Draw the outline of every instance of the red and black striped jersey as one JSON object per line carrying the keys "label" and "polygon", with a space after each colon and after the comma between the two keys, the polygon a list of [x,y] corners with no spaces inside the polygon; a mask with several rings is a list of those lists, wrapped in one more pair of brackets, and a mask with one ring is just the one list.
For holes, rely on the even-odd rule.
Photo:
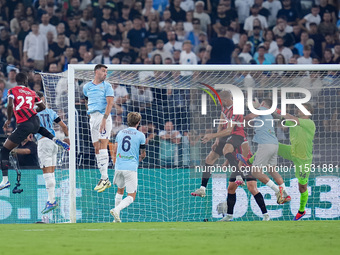
{"label": "red and black striped jersey", "polygon": [[245,137],[243,122],[244,120],[243,115],[233,115],[233,106],[232,106],[228,108],[223,107],[222,112],[222,114],[227,122],[229,123],[225,124],[224,128],[227,128],[228,124],[232,122],[232,123],[234,127],[231,134],[238,135]]}
{"label": "red and black striped jersey", "polygon": [[34,115],[38,114],[34,108],[34,107],[36,103],[42,103],[41,99],[38,97],[34,91],[24,86],[16,86],[8,91],[8,96],[9,98],[13,98],[13,104],[14,104],[13,108],[14,114],[16,118],[16,121],[18,124],[26,121]]}

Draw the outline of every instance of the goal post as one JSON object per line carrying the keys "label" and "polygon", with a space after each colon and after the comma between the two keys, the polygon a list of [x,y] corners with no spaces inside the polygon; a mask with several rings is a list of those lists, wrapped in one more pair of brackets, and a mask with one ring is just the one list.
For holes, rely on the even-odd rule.
{"label": "goal post", "polygon": [[[316,106],[327,104],[332,111],[331,118],[340,113],[339,97],[340,81],[337,75],[340,71],[340,65],[155,65],[108,65],[107,82],[120,84],[127,88],[131,97],[131,91],[141,86],[151,90],[155,101],[150,108],[141,104],[133,105],[131,98],[125,111],[142,108],[147,121],[142,126],[154,125],[159,131],[164,129],[166,121],[173,120],[175,128],[181,133],[180,146],[164,143],[161,139],[154,141],[149,147],[153,154],[152,158],[141,164],[142,169],[139,174],[139,191],[142,195],[136,197],[136,205],[123,215],[123,220],[132,221],[196,221],[205,219],[213,220],[219,217],[216,212],[217,203],[225,199],[228,174],[220,173],[213,174],[208,186],[208,194],[206,199],[191,197],[189,193],[200,186],[201,172],[195,172],[200,166],[204,166],[204,161],[210,150],[211,143],[204,145],[199,140],[206,132],[216,132],[215,119],[219,119],[221,107],[217,98],[209,86],[218,92],[233,85],[241,90],[244,95],[242,104],[245,105],[249,88],[260,100],[267,96],[273,96],[273,88],[300,88],[311,91],[311,100]],[[53,105],[56,111],[63,107],[68,107],[63,111],[69,130],[70,150],[67,160],[68,174],[58,180],[66,180],[68,200],[64,205],[67,209],[58,216],[57,222],[108,222],[110,219],[108,207],[114,207],[114,187],[106,190],[108,194],[98,195],[93,189],[97,181],[98,171],[93,160],[94,153],[84,112],[81,96],[81,85],[93,79],[95,65],[68,65],[67,74],[52,74],[42,73],[45,92],[48,105]],[[322,134],[318,134],[314,149],[316,153],[314,157],[317,168],[323,169],[322,163],[328,169],[331,163],[334,167],[333,172],[321,171],[311,174],[311,189],[319,192],[309,199],[312,205],[308,212],[308,219],[340,219],[340,209],[336,203],[340,189],[337,185],[340,180],[340,175],[337,165],[339,161],[339,131],[334,127],[322,126]],[[264,186],[259,185],[262,193],[269,194],[265,199],[271,214],[279,220],[289,220],[296,210],[298,202],[297,184],[294,174],[284,173],[282,177],[294,197],[290,206],[277,207],[270,196],[271,192]],[[237,195],[239,199],[235,207],[236,217],[242,220],[256,220],[260,218],[258,209],[246,188],[238,188]],[[277,133],[285,143],[289,143],[287,131],[281,127],[275,126]],[[322,112],[318,109],[317,125],[326,125],[326,119],[322,118]],[[175,155],[170,155],[170,164],[162,157],[170,152]],[[253,152],[255,147],[251,140],[254,134],[249,134],[249,140]],[[111,164],[108,178],[113,179],[113,168]],[[334,192],[327,192],[323,185],[329,185]],[[331,143],[332,152],[327,153],[327,143]],[[215,166],[221,166],[224,160],[222,156]],[[280,160],[279,164],[290,166],[287,161]],[[329,118],[327,124],[340,122]],[[66,83],[60,86],[60,79],[66,79]],[[298,93],[291,98],[304,98]],[[322,162],[325,156],[329,162]],[[325,203],[331,203],[330,209]],[[294,93],[287,93],[287,98]],[[77,189],[81,183],[82,189]],[[248,109],[244,107],[246,114]],[[124,112],[122,118],[124,123]]]}

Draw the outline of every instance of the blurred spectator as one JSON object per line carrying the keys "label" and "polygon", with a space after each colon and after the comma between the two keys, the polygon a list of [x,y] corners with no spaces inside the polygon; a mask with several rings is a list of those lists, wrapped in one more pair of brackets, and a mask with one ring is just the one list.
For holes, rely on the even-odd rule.
{"label": "blurred spectator", "polygon": [[6,104],[7,102],[7,96],[8,90],[6,87],[5,89],[6,83],[3,79],[0,79],[0,89],[2,92],[3,93],[1,99],[0,97],[1,103],[2,104]]}
{"label": "blurred spectator", "polygon": [[34,83],[32,87],[32,91],[33,90],[37,92],[39,91],[43,92],[43,87],[41,75],[39,73],[35,73],[33,79]]}
{"label": "blurred spectator", "polygon": [[[212,16],[211,24],[212,22],[213,33],[214,31],[213,35],[217,35],[218,34],[218,30],[221,26],[228,27],[231,21],[237,19],[237,13],[234,9],[233,11],[235,12],[231,12],[230,15],[227,15],[227,7],[223,4],[220,3],[217,7],[217,11],[215,15],[214,13]],[[231,9],[231,1],[229,0],[226,2],[230,5],[228,7],[230,11]]]}
{"label": "blurred spectator", "polygon": [[10,22],[10,30],[12,34],[18,34],[20,30],[20,20],[21,14],[19,9],[15,9],[14,12],[14,16],[12,20]]}
{"label": "blurred spectator", "polygon": [[104,42],[110,46],[112,46],[114,44],[114,40],[118,40],[119,38],[121,41],[121,36],[119,32],[118,31],[118,27],[116,22],[114,21],[110,21],[108,24],[108,33],[104,34],[102,38]]}
{"label": "blurred spectator", "polygon": [[325,49],[323,56],[323,58],[321,64],[335,64],[335,62],[333,60],[333,54],[331,49]]}
{"label": "blurred spectator", "polygon": [[[14,65],[20,65],[20,57],[19,44],[16,35],[11,35],[8,47],[8,55],[12,56],[14,60]],[[9,64],[8,62],[7,60],[7,64]]]}
{"label": "blurred spectator", "polygon": [[[188,40],[183,43],[183,45],[182,50],[180,56],[180,65],[197,65],[197,56],[192,51],[192,46],[190,41]],[[182,81],[186,82],[190,82],[193,72],[191,71],[181,71],[181,77]]]}
{"label": "blurred spectator", "polygon": [[[173,54],[173,64],[179,64],[180,60],[180,56],[181,52],[180,50],[175,50]],[[167,56],[166,60],[168,58]]]}
{"label": "blurred spectator", "polygon": [[103,47],[107,44],[102,40],[102,36],[101,33],[95,33],[93,40],[93,54],[96,56],[102,54],[103,50]]}
{"label": "blurred spectator", "polygon": [[297,24],[298,17],[298,13],[296,9],[292,6],[291,0],[283,0],[282,3],[283,7],[282,9],[278,11],[277,17],[285,16],[287,20],[288,24],[289,25],[293,26],[291,25]]}
{"label": "blurred spectator", "polygon": [[241,53],[238,54],[238,58],[240,59],[240,64],[246,64],[250,63],[250,61],[252,58],[251,51],[252,47],[252,43],[251,42],[247,42],[243,47]]}
{"label": "blurred spectator", "polygon": [[142,15],[146,18],[148,17],[150,13],[157,13],[158,16],[158,12],[153,8],[153,0],[145,0],[145,4],[143,9],[142,11]]}
{"label": "blurred spectator", "polygon": [[323,21],[324,13],[328,12],[329,14],[330,12],[332,22],[335,24],[336,22],[338,13],[337,12],[337,8],[334,6],[328,3],[330,1],[326,0],[319,0],[319,6],[320,12],[319,14]]}
{"label": "blurred spectator", "polygon": [[127,39],[123,39],[122,44],[122,51],[121,51],[114,55],[114,57],[116,57],[120,59],[121,62],[124,57],[128,57],[130,58],[132,62],[134,62],[136,58],[136,54],[135,51],[131,50],[130,49],[130,40],[126,38]]}
{"label": "blurred spectator", "polygon": [[319,14],[319,8],[317,5],[313,5],[311,9],[311,13],[307,14],[304,18],[299,21],[299,25],[301,29],[309,31],[310,28],[309,27],[310,23],[314,23],[318,25],[321,23],[321,18]]}
{"label": "blurred spectator", "polygon": [[262,64],[260,65],[265,64],[263,65],[268,64],[272,64],[271,60],[267,58],[266,57],[265,55],[266,51],[264,46],[259,46],[257,51],[258,55],[256,56],[254,56],[254,60],[255,60],[257,64]]}
{"label": "blurred spectator", "polygon": [[329,48],[332,49],[334,48],[336,44],[334,35],[330,34],[327,34],[325,37],[325,48]]}
{"label": "blurred spectator", "polygon": [[315,23],[311,23],[310,26],[309,34],[309,38],[311,38],[314,42],[314,50],[318,57],[321,58],[322,58],[323,52],[323,50],[325,46],[325,40],[323,35],[317,32],[318,28],[318,27]]}
{"label": "blurred spectator", "polygon": [[18,145],[18,147],[12,150],[11,153],[17,156],[18,162],[18,164],[20,168],[33,169],[39,168],[39,164],[37,152],[37,145],[34,141],[33,135],[31,133],[27,138]]}
{"label": "blurred spectator", "polygon": [[210,47],[208,40],[207,35],[205,32],[201,31],[199,34],[199,44],[193,48],[193,50],[197,55],[197,51],[198,53],[199,49],[204,48],[208,50],[210,53],[211,49],[211,45]]}
{"label": "blurred spectator", "polygon": [[186,12],[180,7],[181,1],[182,0],[171,0],[170,3],[170,7],[169,9],[171,13],[171,18],[176,22],[180,21],[184,21],[186,18]]}
{"label": "blurred spectator", "polygon": [[268,17],[267,18],[269,27],[273,27],[277,24],[276,20],[278,12],[282,7],[280,0],[268,0],[264,2],[263,1],[262,7],[266,8],[270,13]]}
{"label": "blurred spectator", "polygon": [[65,51],[64,51],[62,56],[61,57],[59,64],[62,71],[63,71],[67,70],[68,64],[69,64],[71,59],[75,56],[75,53],[74,48],[70,47],[67,47]]}
{"label": "blurred spectator", "polygon": [[152,51],[151,53],[151,57],[152,57],[156,54],[157,54],[161,55],[162,59],[162,62],[164,62],[167,57],[171,58],[172,60],[172,54],[168,51],[165,49],[164,48],[164,44],[163,40],[159,39],[158,41],[157,39],[156,46],[156,50]]}
{"label": "blurred spectator", "polygon": [[243,24],[244,25],[246,18],[250,17],[249,16],[251,6],[255,3],[254,2],[253,0],[236,0],[235,3],[235,7],[237,8],[238,16],[238,20],[241,25]]}
{"label": "blurred spectator", "polygon": [[94,64],[111,64],[111,58],[109,54],[110,53],[110,49],[109,46],[104,46],[103,49],[102,54],[96,56],[91,62]]}
{"label": "blurred spectator", "polygon": [[172,20],[171,15],[171,14],[170,10],[165,10],[163,14],[163,19],[159,23],[160,28],[164,30],[165,25],[166,27],[166,22],[168,22],[172,28],[176,23],[176,22]]}
{"label": "blurred spectator", "polygon": [[193,30],[187,33],[186,38],[186,39],[191,41],[192,45],[195,47],[197,47],[199,43],[199,34],[202,32],[200,24],[200,20],[196,18],[195,17],[192,21],[193,26]]}
{"label": "blurred spectator", "polygon": [[176,35],[177,39],[176,40],[181,43],[183,43],[185,40],[187,32],[184,29],[184,22],[182,21],[180,21],[176,23],[175,30]]}
{"label": "blurred spectator", "polygon": [[67,22],[65,30],[65,34],[70,40],[71,44],[76,42],[77,41],[77,37],[79,32],[79,27],[77,26],[75,18],[72,16],[67,18]]}
{"label": "blurred spectator", "polygon": [[180,4],[180,6],[185,12],[192,11],[193,11],[195,7],[194,5],[194,1],[192,0],[182,0]]}
{"label": "blurred spectator", "polygon": [[113,37],[112,40],[113,45],[109,45],[110,47],[110,51],[109,55],[112,57],[123,50],[122,43],[122,42],[119,36],[117,35]]}
{"label": "blurred spectator", "polygon": [[178,146],[181,142],[181,137],[182,137],[179,131],[175,130],[172,121],[167,121],[164,126],[164,130],[159,132],[160,142],[160,162],[162,166],[169,167],[177,166],[178,164],[178,156],[179,148]]}
{"label": "blurred spectator", "polygon": [[44,70],[45,64],[47,63],[48,49],[48,45],[46,36],[42,35],[39,31],[39,26],[37,23],[33,23],[31,27],[32,31],[26,37],[24,43],[23,51],[24,55],[24,62],[25,62],[30,58],[34,60],[34,65],[36,69],[40,70]]}
{"label": "blurred spectator", "polygon": [[203,1],[197,1],[195,4],[195,10],[193,16],[198,19],[200,20],[200,24],[201,28],[202,31],[207,33],[210,38],[211,32],[211,20],[209,15],[208,14],[204,12],[204,7],[205,5]]}
{"label": "blurred spectator", "polygon": [[290,58],[293,56],[292,50],[287,47],[284,46],[284,39],[281,37],[277,37],[276,40],[277,45],[277,49],[272,52],[272,54],[276,57],[280,54],[284,55],[285,63],[288,63]]}
{"label": "blurred spectator", "polygon": [[286,16],[282,16],[277,19],[276,27],[275,25],[273,29],[274,30],[272,30],[275,36],[280,36],[282,37],[287,36],[285,35],[293,32],[293,27],[287,24]]}
{"label": "blurred spectator", "polygon": [[251,9],[251,16],[247,17],[244,24],[244,30],[249,34],[247,35],[251,35],[254,29],[254,27],[253,23],[255,19],[258,19],[260,22],[260,29],[263,30],[268,28],[268,26],[267,21],[265,17],[259,14],[260,7],[256,4],[254,4]]}
{"label": "blurred spectator", "polygon": [[13,87],[17,86],[17,83],[15,79],[17,73],[17,69],[11,69],[8,74],[8,79],[6,83],[6,88],[9,89],[13,88]]}
{"label": "blurred spectator", "polygon": [[[250,36],[248,40],[252,43],[253,47],[253,51],[254,51],[258,48],[259,45],[263,43],[262,31],[260,26],[255,26],[253,30],[252,35]],[[253,53],[255,52],[251,52]]]}
{"label": "blurred spectator", "polygon": [[53,43],[49,48],[48,61],[49,65],[51,63],[59,63],[61,60],[62,56],[65,51],[67,47],[65,44],[65,35],[63,34],[58,34],[57,39],[57,43]]}
{"label": "blurred spectator", "polygon": [[339,43],[335,45],[334,48],[334,54],[333,61],[336,63],[334,64],[339,64],[340,62],[340,45]]}
{"label": "blurred spectator", "polygon": [[60,70],[57,64],[53,63],[49,65],[48,72],[51,73],[59,73],[60,71]]}
{"label": "blurred spectator", "polygon": [[226,31],[225,27],[221,27],[218,32],[218,37],[213,39],[211,43],[212,50],[211,51],[209,63],[212,64],[230,64],[231,62],[231,55],[234,50],[234,45],[233,41],[225,37]]}
{"label": "blurred spectator", "polygon": [[[65,34],[65,24],[62,22],[60,23],[56,26],[57,33],[58,35],[60,34],[64,34],[65,36],[65,44],[66,46],[70,46],[70,40]],[[57,36],[55,39],[57,43]]]}
{"label": "blurred spectator", "polygon": [[297,59],[297,64],[312,64],[312,58],[310,57],[311,53],[311,47],[309,45],[305,45],[303,48],[303,56],[301,56],[301,57]]}
{"label": "blurred spectator", "polygon": [[55,39],[56,37],[57,39],[57,31],[55,26],[49,23],[50,19],[50,17],[48,13],[46,13],[42,15],[41,20],[42,24],[41,22],[39,26],[39,31],[41,34],[46,36],[48,32],[52,32]]}
{"label": "blurred spectator", "polygon": [[331,14],[327,9],[323,14],[323,21],[319,24],[318,29],[318,33],[324,36],[327,34],[336,34],[337,30],[338,31],[336,26],[333,21],[332,23],[332,18]]}
{"label": "blurred spectator", "polygon": [[163,13],[163,12],[166,8],[167,7],[169,6],[169,1],[167,0],[153,0],[153,8],[161,14]]}
{"label": "blurred spectator", "polygon": [[117,135],[119,131],[124,129],[128,127],[123,123],[123,121],[122,116],[118,115],[115,115],[113,118],[113,123],[112,130],[111,135],[112,133],[113,138]]}
{"label": "blurred spectator", "polygon": [[186,13],[186,19],[183,24],[185,32],[187,32],[187,33],[193,30],[194,29],[193,26],[192,22],[193,18],[193,11],[189,11],[187,12]]}
{"label": "blurred spectator", "polygon": [[120,34],[128,31],[127,28],[127,23],[130,19],[130,7],[127,5],[123,5],[122,8],[120,16],[117,21]]}
{"label": "blurred spectator", "polygon": [[6,28],[2,28],[0,34],[0,44],[3,44],[5,47],[6,50],[8,47],[10,35],[8,29]]}
{"label": "blurred spectator", "polygon": [[300,56],[303,56],[303,52],[304,46],[308,45],[307,44],[307,40],[308,42],[309,37],[308,33],[306,31],[302,31],[301,34],[300,38],[300,42],[295,44],[294,47],[297,49]]}
{"label": "blurred spectator", "polygon": [[276,54],[275,63],[276,64],[280,64],[278,65],[286,64],[286,60],[284,56],[285,55],[279,54],[277,56]]}
{"label": "blurred spectator", "polygon": [[182,43],[177,41],[176,38],[176,33],[173,31],[169,31],[168,33],[167,31],[167,36],[168,42],[164,45],[164,49],[172,54],[176,50],[181,50],[182,48]]}
{"label": "blurred spectator", "polygon": [[83,57],[83,61],[80,61],[79,64],[93,64],[92,60],[93,58],[93,53],[92,55],[91,51],[87,51],[89,52],[85,52]]}
{"label": "blurred spectator", "polygon": [[[20,23],[21,29],[19,33],[18,34],[18,40],[20,56],[20,59],[23,60],[23,49],[24,41],[26,37],[30,32],[31,30],[28,21],[25,19],[21,19]],[[21,61],[21,64],[23,64],[23,61]]]}
{"label": "blurred spectator", "polygon": [[146,29],[142,27],[142,20],[140,16],[137,16],[133,18],[133,28],[127,33],[127,37],[130,41],[130,46],[136,51],[138,51],[140,47],[144,46],[144,41],[146,37]]}
{"label": "blurred spectator", "polygon": [[92,30],[94,25],[94,20],[92,19],[92,15],[91,8],[87,8],[89,7],[85,8],[82,12],[82,16],[80,20],[81,24],[86,26],[90,29]]}
{"label": "blurred spectator", "polygon": [[[125,86],[118,85],[120,84],[116,82],[115,81],[112,85],[114,92],[115,97],[114,98],[114,104],[121,108],[123,112],[120,114],[122,114],[124,118],[124,120],[127,115],[126,112],[127,114],[126,104],[129,99],[129,95],[127,90]],[[114,111],[116,111],[115,109]]]}

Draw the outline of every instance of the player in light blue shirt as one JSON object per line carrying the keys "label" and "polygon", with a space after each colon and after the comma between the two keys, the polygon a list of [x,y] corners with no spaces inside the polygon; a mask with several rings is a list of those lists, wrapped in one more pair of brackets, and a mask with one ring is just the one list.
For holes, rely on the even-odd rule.
{"label": "player in light blue shirt", "polygon": [[[130,205],[135,200],[137,189],[138,180],[137,179],[137,171],[139,162],[143,160],[146,157],[145,146],[146,139],[144,134],[136,129],[140,123],[141,115],[136,112],[130,112],[127,117],[128,128],[122,130],[117,134],[114,149],[114,154],[116,154],[115,173],[113,184],[116,184],[118,188],[115,200],[115,208],[111,209],[110,212],[114,217],[116,222],[121,222],[120,217],[120,211]],[[125,188],[128,194],[126,198],[122,200]]]}
{"label": "player in light blue shirt", "polygon": [[[255,126],[255,135],[253,141],[257,143],[258,147],[251,171],[253,176],[258,179],[269,187],[275,192],[277,199],[277,204],[282,204],[291,200],[290,196],[287,194],[286,190],[285,185],[281,176],[277,171],[274,171],[277,163],[278,145],[278,140],[275,134],[274,127],[274,123],[272,115],[257,115],[253,113],[249,113],[245,118],[249,125],[249,121],[253,119],[254,120],[251,126]],[[258,110],[267,110],[271,108],[272,104],[272,99],[264,99],[258,108]],[[263,167],[267,167],[269,171],[268,171],[274,179],[278,186],[262,171]],[[238,155],[237,158],[243,158]]]}
{"label": "player in light blue shirt", "polygon": [[[47,213],[55,209],[58,205],[56,201],[55,194],[55,188],[56,184],[54,171],[56,167],[58,147],[53,141],[45,137],[40,134],[36,134],[35,136],[38,142],[38,155],[40,166],[43,171],[43,176],[45,180],[46,189],[48,194],[48,200],[45,207],[42,211],[43,214]],[[57,123],[61,128],[66,136],[63,142],[70,143],[68,136],[68,129],[66,125],[57,114],[56,112],[51,109],[47,108],[37,114],[40,120],[40,126],[45,128],[51,133],[55,136],[55,132],[53,126],[54,123]],[[37,94],[45,104],[45,99],[42,92],[37,92]]]}
{"label": "player in light blue shirt", "polygon": [[94,71],[95,75],[94,80],[84,85],[83,90],[90,120],[91,139],[95,150],[97,164],[102,177],[94,189],[98,192],[102,192],[111,186],[108,176],[108,167],[109,157],[107,149],[112,128],[111,110],[114,104],[114,92],[111,84],[105,81],[107,74],[107,66],[101,64],[95,65]]}

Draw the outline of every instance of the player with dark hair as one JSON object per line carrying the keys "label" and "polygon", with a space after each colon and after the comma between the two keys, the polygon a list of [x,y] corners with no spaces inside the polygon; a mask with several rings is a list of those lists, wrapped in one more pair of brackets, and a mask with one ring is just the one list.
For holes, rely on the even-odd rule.
{"label": "player with dark hair", "polygon": [[[243,119],[243,115],[233,115],[233,102],[231,93],[228,91],[223,91],[219,93],[222,101],[223,107],[220,119],[224,119],[228,121],[227,124],[221,124],[219,125],[217,133],[206,134],[202,139],[203,143],[206,143],[210,140],[216,138],[215,142],[212,146],[212,149],[206,158],[205,162],[206,170],[202,175],[201,187],[194,192],[191,193],[191,195],[196,196],[205,197],[207,184],[211,176],[210,168],[216,161],[220,156],[224,155],[237,174],[234,181],[235,181],[237,185],[244,185],[243,179],[242,179],[238,165],[238,161],[232,153],[233,153],[235,149],[240,147],[244,141],[245,134],[244,133],[244,128],[242,125]],[[247,143],[242,148],[244,153],[248,154],[247,149]],[[233,199],[235,195],[235,202],[236,200],[236,194],[234,194],[229,197]]]}
{"label": "player with dark hair", "polygon": [[[62,147],[66,150],[69,150],[69,145],[54,137],[46,128],[40,127],[40,122],[37,113],[45,109],[45,105],[36,94],[36,93],[27,87],[28,81],[27,75],[23,73],[18,73],[16,76],[16,81],[18,85],[8,91],[7,119],[3,126],[6,130],[10,124],[13,112],[15,116],[17,125],[16,129],[13,132],[6,140],[1,151],[1,166],[3,177],[2,181],[0,184],[0,190],[1,190],[10,186],[10,182],[8,180],[9,156],[10,151],[16,147],[30,134],[34,134],[38,133],[54,141],[58,145]],[[33,108],[36,104],[37,109]]]}
{"label": "player with dark hair", "polygon": [[107,66],[101,64],[97,64],[94,69],[95,76],[93,81],[86,83],[83,88],[83,93],[84,93],[88,111],[87,112],[90,116],[90,125],[91,137],[94,148],[98,167],[101,174],[101,177],[94,189],[95,190],[100,193],[111,186],[108,176],[108,166],[109,160],[108,149],[107,149],[112,128],[111,110],[114,104],[114,92],[111,84],[105,81],[107,74]]}

